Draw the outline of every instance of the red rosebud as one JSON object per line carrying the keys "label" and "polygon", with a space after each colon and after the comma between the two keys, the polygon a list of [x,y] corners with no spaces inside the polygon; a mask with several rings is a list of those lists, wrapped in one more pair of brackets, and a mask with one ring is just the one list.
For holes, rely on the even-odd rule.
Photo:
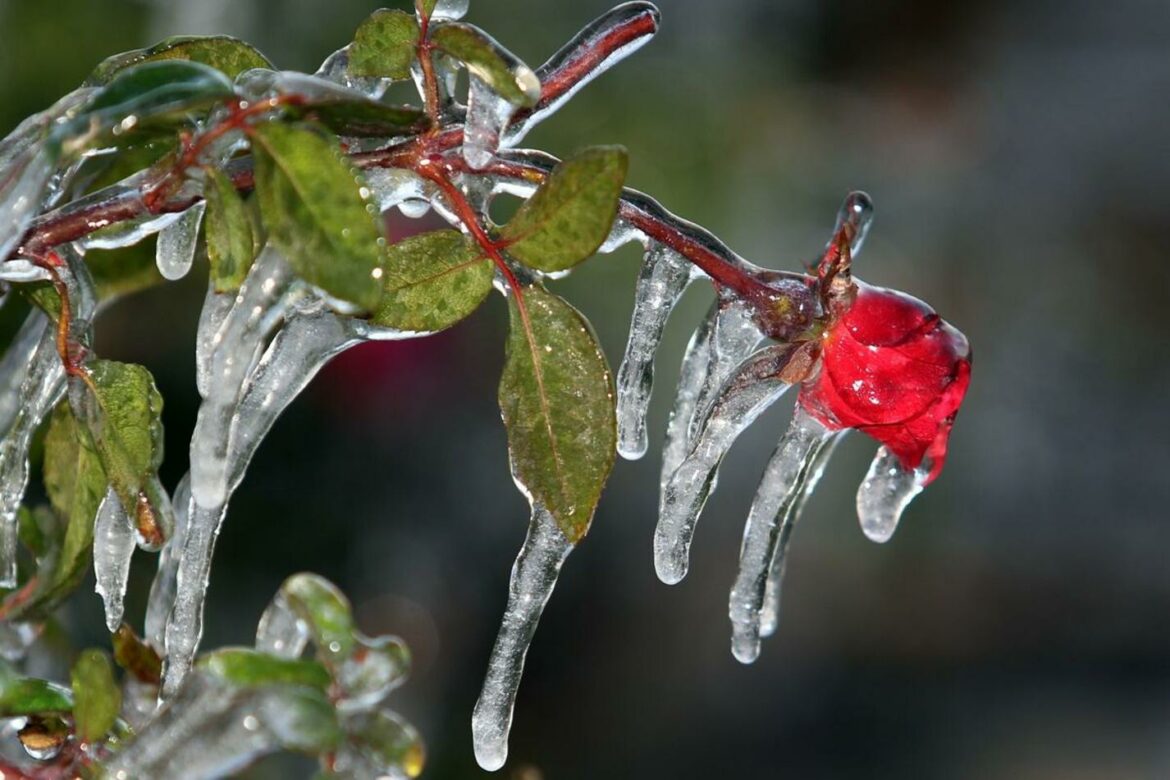
{"label": "red rosebud", "polygon": [[887,446],[908,470],[917,469],[925,460],[930,472],[923,484],[931,482],[943,468],[952,424],[969,385],[971,354],[966,336],[940,318],[927,304],[906,294],[857,282],[857,297],[848,310],[823,337],[820,371],[802,385],[798,403],[821,422],[833,429],[856,428]]}

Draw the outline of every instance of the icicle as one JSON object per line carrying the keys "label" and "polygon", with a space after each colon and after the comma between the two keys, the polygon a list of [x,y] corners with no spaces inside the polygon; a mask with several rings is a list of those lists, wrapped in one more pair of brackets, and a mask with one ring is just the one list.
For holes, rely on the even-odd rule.
{"label": "icicle", "polygon": [[869,539],[875,542],[884,543],[892,537],[902,513],[912,500],[922,491],[930,472],[929,463],[924,463],[915,469],[907,469],[887,447],[881,446],[875,456],[857,494],[857,508],[862,530]]}
{"label": "icicle", "polygon": [[709,412],[699,425],[692,449],[667,481],[661,493],[659,517],[654,540],[656,573],[664,583],[673,584],[684,578],[688,567],[689,548],[698,516],[713,485],[715,472],[721,459],[741,432],[789,387],[777,377],[791,355],[789,345],[777,345],[761,350],[750,357],[726,380]]}
{"label": "icicle", "polygon": [[26,403],[21,394],[21,387],[30,368],[46,331],[50,329],[50,321],[40,310],[33,310],[27,317],[0,360],[0,432],[8,430],[17,411]]}
{"label": "icicle", "polygon": [[587,72],[579,76],[573,86],[554,101],[538,105],[534,111],[509,130],[506,145],[511,146],[518,142],[535,126],[558,110],[587,84],[649,42],[658,29],[659,13],[653,4],[648,2],[626,2],[603,14],[585,27],[536,71],[540,83],[553,82],[555,74],[569,70],[591,56],[596,50],[600,41],[619,27],[634,25],[639,17],[646,17],[651,23],[643,34],[632,38],[623,46],[610,52],[604,59],[588,67]]}
{"label": "icicle", "polygon": [[145,639],[157,650],[164,648],[166,626],[175,599],[177,572],[180,554],[185,544],[186,530],[191,509],[191,500],[189,486],[189,473],[182,478],[175,490],[173,500],[175,522],[173,534],[164,546],[158,558],[158,568],[150,589],[145,620]]}
{"label": "icicle", "polygon": [[655,242],[646,252],[637,284],[629,336],[623,361],[617,375],[618,452],[627,459],[639,459],[647,450],[646,414],[652,390],[655,357],[667,319],[693,277],[691,273],[692,266],[679,253]]}
{"label": "icicle", "polygon": [[850,255],[855,258],[861,250],[872,224],[874,209],[872,201],[865,192],[856,191],[849,194],[842,203],[837,215],[835,228],[827,247],[831,247],[836,235],[844,228],[851,233],[850,244]]}
{"label": "icicle", "polygon": [[0,259],[6,258],[15,249],[38,210],[47,184],[52,173],[52,165],[47,151],[39,145],[23,149],[8,160],[0,159]]}
{"label": "icicle", "polygon": [[469,76],[468,107],[464,131],[463,154],[465,160],[473,170],[479,170],[491,163],[500,145],[501,135],[516,111],[516,106],[494,92],[489,85],[475,74]]}
{"label": "icicle", "polygon": [[[28,355],[26,364],[12,367],[16,371],[5,377],[6,399],[0,409],[7,416],[7,428],[0,442],[0,587],[17,587],[16,557],[18,540],[17,513],[27,485],[29,473],[28,451],[32,435],[63,393],[65,376],[56,347],[56,332],[44,314],[33,312],[17,339],[18,355]],[[35,348],[29,350],[31,338],[39,330]]]}
{"label": "icicle", "polygon": [[208,394],[200,408],[191,444],[191,492],[196,502],[207,508],[217,507],[225,502],[229,432],[242,384],[259,355],[267,335],[283,313],[282,301],[294,277],[291,268],[280,253],[267,246],[259,256],[239,292],[234,305],[215,335],[209,338],[213,344],[208,365]]}
{"label": "icicle", "polygon": [[95,590],[104,601],[107,628],[113,634],[121,624],[124,608],[123,604],[131,560],[135,547],[135,527],[112,486],[99,506],[95,522],[93,551],[96,582]]}
{"label": "icicle", "polygon": [[628,243],[637,242],[641,243],[645,246],[649,241],[645,234],[624,220],[618,217],[615,221],[609,235],[596,252],[603,254],[609,254]]}
{"label": "icicle", "polygon": [[761,337],[748,312],[738,304],[717,300],[692,337],[684,353],[675,403],[668,424],[663,450],[661,481],[663,487],[691,448],[696,426],[703,418],[713,392],[720,387],[735,366],[750,353]]}
{"label": "icicle", "polygon": [[86,236],[79,240],[78,245],[84,250],[95,249],[103,250],[121,248],[134,245],[151,236],[164,230],[179,220],[183,213],[167,213],[160,215],[151,215],[131,220],[127,220],[97,231]]}
{"label": "icicle", "polygon": [[791,528],[789,521],[805,493],[805,485],[820,453],[835,434],[809,415],[798,405],[788,429],[770,459],[756,493],[744,531],[738,575],[730,594],[729,613],[733,628],[732,653],[742,663],[751,663],[759,656],[761,631],[761,614],[772,563],[778,552],[781,540]]}
{"label": "icicle", "polygon": [[764,602],[760,616],[760,637],[768,637],[774,634],[778,625],[782,583],[786,566],[787,550],[793,531],[803,512],[804,507],[817,485],[837,444],[844,436],[846,432],[840,432],[828,440],[818,451],[812,463],[805,472],[799,496],[793,508],[784,518],[780,530],[780,537],[773,558],[765,590]]}
{"label": "icicle", "polygon": [[473,712],[472,725],[474,750],[477,762],[484,770],[493,771],[502,767],[507,757],[507,742],[515,699],[527,651],[543,609],[555,585],[561,566],[573,547],[560,530],[551,514],[541,505],[535,503],[528,535],[514,563],[510,581],[508,602],[500,631],[492,651],[485,682]]}
{"label": "icicle", "polygon": [[221,331],[224,322],[231,311],[237,299],[237,295],[216,293],[214,283],[209,281],[208,289],[201,312],[197,329],[195,350],[196,364],[196,385],[201,398],[207,398],[210,392],[212,355],[222,336]]}
{"label": "icicle", "polygon": [[166,280],[178,280],[185,276],[192,267],[201,224],[206,206],[206,201],[199,201],[180,214],[178,219],[166,226],[159,234],[156,250],[156,261],[159,272]]}

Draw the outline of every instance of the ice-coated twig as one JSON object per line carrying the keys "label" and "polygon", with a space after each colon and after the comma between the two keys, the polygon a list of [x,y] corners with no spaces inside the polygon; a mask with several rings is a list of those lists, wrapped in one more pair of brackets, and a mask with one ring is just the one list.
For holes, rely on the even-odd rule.
{"label": "ice-coated twig", "polygon": [[193,263],[201,225],[206,206],[205,201],[199,201],[180,214],[159,233],[156,249],[156,264],[161,275],[168,280],[182,279],[190,270]]}
{"label": "ice-coated twig", "polygon": [[700,424],[691,450],[666,482],[660,497],[659,518],[654,537],[655,567],[660,580],[668,584],[675,584],[685,577],[688,567],[689,549],[698,517],[713,485],[715,472],[722,458],[739,434],[790,387],[778,377],[792,354],[790,345],[774,345],[758,351],[742,363],[724,383],[709,411]]}
{"label": "ice-coated twig", "polygon": [[121,624],[124,608],[123,604],[132,556],[135,548],[135,529],[132,521],[115,491],[110,486],[99,507],[95,521],[93,551],[96,583],[95,589],[104,602],[107,629],[113,634]]}
{"label": "ice-coated twig", "polygon": [[692,447],[697,428],[705,416],[715,393],[739,363],[760,341],[761,335],[748,310],[734,301],[716,300],[712,307],[693,335],[684,353],[675,403],[669,419],[663,450],[661,482],[666,483]]}
{"label": "ice-coated twig", "polygon": [[542,97],[535,107],[518,114],[515,122],[507,133],[507,146],[517,143],[535,126],[554,113],[586,85],[650,41],[659,27],[659,10],[650,2],[626,2],[606,12],[587,25],[536,71],[542,87]]}
{"label": "ice-coated twig", "polygon": [[618,452],[627,459],[638,459],[644,455],[648,446],[646,414],[652,390],[655,357],[667,319],[693,278],[693,267],[674,251],[655,242],[646,251],[636,286],[634,306],[625,354],[617,375]]}
{"label": "ice-coated twig", "polygon": [[501,136],[518,107],[499,95],[482,79],[471,73],[469,80],[468,105],[464,132],[463,155],[468,165],[474,170],[480,170],[491,162],[501,144]]}
{"label": "ice-coated twig", "polygon": [[857,496],[857,510],[862,530],[869,539],[875,542],[884,543],[892,537],[902,513],[909,504],[922,490],[930,474],[930,464],[925,462],[914,469],[907,468],[893,452],[883,445],[878,450],[859,488]]}
{"label": "ice-coated twig", "polygon": [[732,653],[741,663],[751,663],[759,656],[762,612],[771,568],[782,541],[789,533],[796,508],[806,494],[806,485],[821,453],[836,434],[797,406],[788,430],[782,438],[765,469],[745,526],[740,555],[739,571],[729,599],[729,614],[733,628]]}
{"label": "ice-coated twig", "polygon": [[774,634],[778,625],[783,579],[786,567],[787,551],[795,526],[802,515],[805,505],[819,482],[838,442],[845,436],[847,432],[839,432],[819,448],[813,461],[804,474],[801,492],[792,510],[784,517],[780,530],[780,537],[772,561],[765,591],[764,602],[760,616],[760,637],[768,637]]}
{"label": "ice-coated twig", "polygon": [[527,651],[544,608],[551,594],[563,563],[573,548],[549,511],[537,503],[533,508],[528,534],[512,568],[507,605],[498,637],[492,651],[485,680],[472,717],[473,745],[477,762],[484,770],[493,771],[502,767],[507,757],[507,743],[515,700]]}

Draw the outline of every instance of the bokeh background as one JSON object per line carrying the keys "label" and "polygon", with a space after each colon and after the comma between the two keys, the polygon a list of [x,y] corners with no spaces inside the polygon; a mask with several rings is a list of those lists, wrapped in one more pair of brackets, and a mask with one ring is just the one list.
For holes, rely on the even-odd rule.
{"label": "bokeh background", "polygon": [[[632,153],[629,182],[718,234],[759,265],[792,269],[819,252],[846,191],[865,188],[877,202],[878,219],[855,270],[866,280],[917,294],[969,335],[976,354],[973,382],[944,476],[911,507],[891,544],[871,545],[857,529],[852,498],[875,444],[855,436],[839,452],[793,541],[780,630],[751,668],[730,657],[727,600],[748,502],[791,405],[782,403],[735,446],[698,532],[690,577],[673,589],[656,581],[650,559],[659,452],[617,467],[588,539],[568,562],[530,654],[504,776],[516,780],[596,778],[1162,778],[1170,776],[1170,436],[1166,240],[1170,211],[1170,5],[1163,0],[1037,0],[943,3],[924,0],[662,0],[663,24],[657,40],[587,89],[527,142],[561,155],[588,143],[624,143]],[[364,346],[332,363],[277,425],[236,498],[216,554],[204,646],[248,643],[262,609],[286,575],[309,568],[337,581],[352,598],[366,633],[397,632],[413,646],[417,665],[395,703],[427,736],[430,779],[475,777],[469,717],[504,604],[509,566],[525,532],[526,506],[511,484],[494,391],[502,363],[503,309],[498,299],[456,329],[420,342]],[[0,0],[0,134],[76,85],[102,57],[177,33],[230,33],[255,43],[281,66],[309,71],[349,37],[377,0]],[[166,397],[167,485],[181,476],[195,412],[192,345],[203,280],[198,275],[124,300],[98,320],[99,348],[106,356],[148,364]],[[608,5],[604,0],[474,0],[469,17],[535,66]],[[613,365],[623,348],[639,258],[629,251],[596,259],[555,287],[591,317]],[[650,429],[661,436],[682,349],[711,296],[696,287],[673,318],[661,356]],[[98,598],[86,587],[65,610],[65,625],[76,644],[104,642]],[[140,620],[153,563],[137,562],[129,614]],[[305,766],[277,758],[250,769],[249,777],[297,777]]]}

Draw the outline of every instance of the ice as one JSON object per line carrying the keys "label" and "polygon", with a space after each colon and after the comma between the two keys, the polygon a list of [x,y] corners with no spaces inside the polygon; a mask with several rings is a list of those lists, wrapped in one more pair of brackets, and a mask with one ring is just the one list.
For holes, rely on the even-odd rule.
{"label": "ice", "polygon": [[206,206],[206,201],[199,201],[178,215],[178,219],[170,223],[159,233],[156,250],[156,261],[159,272],[166,280],[179,280],[191,270],[199,236],[199,232]]}
{"label": "ice", "polygon": [[210,392],[212,354],[221,337],[221,330],[224,322],[236,302],[236,295],[216,293],[213,282],[209,282],[197,329],[195,350],[196,362],[196,385],[201,398],[206,398]]}
{"label": "ice", "polygon": [[469,8],[469,0],[436,0],[431,13],[431,20],[454,20],[459,19],[466,15]]}
{"label": "ice", "polygon": [[279,688],[238,688],[230,686],[204,671],[198,671],[175,699],[107,762],[104,776],[111,778],[164,778],[179,780],[227,776],[239,771],[258,758],[286,746],[294,748],[315,743],[317,737],[312,724],[303,724],[294,694]]}
{"label": "ice", "polygon": [[375,639],[370,639],[358,633],[355,637],[360,645],[352,655],[341,662],[335,672],[338,685],[344,693],[337,703],[339,710],[349,712],[368,710],[382,702],[391,692],[405,681],[409,671],[409,651],[402,641],[392,636],[382,636]]}
{"label": "ice", "polygon": [[533,505],[532,517],[527,537],[515,561],[511,575],[508,601],[501,628],[491,654],[486,677],[472,716],[473,745],[477,762],[484,770],[493,771],[502,767],[507,757],[507,742],[517,690],[522,673],[526,653],[535,631],[543,609],[551,594],[563,563],[573,547],[561,531],[550,512],[538,503]]}
{"label": "ice", "polygon": [[307,647],[310,640],[310,632],[308,624],[297,615],[288,604],[283,593],[278,592],[261,617],[258,625],[255,643],[255,648],[259,651],[284,658],[296,659],[300,657]]}
{"label": "ice", "polygon": [[437,193],[435,186],[410,171],[392,168],[369,168],[364,173],[367,184],[372,191],[382,212],[396,205],[404,215],[413,218],[420,218],[430,210],[430,201]]}
{"label": "ice", "polygon": [[[207,394],[200,408],[191,444],[191,494],[201,506],[215,508],[224,502],[226,493],[228,436],[234,411],[244,379],[258,357],[267,334],[283,314],[285,297],[294,279],[292,269],[281,254],[270,246],[261,252],[238,293],[234,304],[214,335],[199,334],[199,342],[210,342],[207,370]],[[207,325],[215,325],[215,316],[209,316]]]}
{"label": "ice", "polygon": [[732,370],[760,342],[761,336],[747,309],[735,302],[717,300],[690,340],[683,357],[675,403],[668,424],[663,450],[661,481],[664,486],[691,448],[697,425],[703,418],[715,390],[720,387]]}
{"label": "ice", "polygon": [[52,173],[53,167],[48,153],[43,146],[37,145],[17,151],[10,160],[0,157],[0,259],[6,258],[17,246],[40,207],[44,191]]}
{"label": "ice", "polygon": [[469,80],[468,107],[464,131],[463,156],[469,166],[474,170],[481,170],[491,163],[500,145],[501,136],[516,110],[516,106],[494,92],[486,82],[475,74],[470,74]]}
{"label": "ice", "polygon": [[[560,75],[580,70],[574,74],[575,82],[553,100],[540,102],[534,110],[509,129],[506,142],[509,146],[518,142],[535,126],[554,113],[586,85],[649,42],[658,29],[659,12],[651,2],[626,2],[603,14],[582,29],[547,61],[537,69],[536,74],[541,84],[555,83]],[[590,64],[589,59],[602,40],[620,27],[635,24],[639,17],[645,17],[652,23],[645,33],[631,39],[624,45],[610,52],[598,62]]]}
{"label": "ice", "polygon": [[902,513],[909,504],[923,489],[930,473],[929,463],[925,462],[915,469],[906,468],[897,456],[883,445],[878,450],[859,488],[857,496],[857,509],[862,530],[869,539],[875,542],[884,543],[892,537]]}
{"label": "ice", "polygon": [[0,262],[0,282],[19,283],[41,282],[51,280],[50,274],[44,269],[25,259],[14,258],[4,262]]}
{"label": "ice", "polygon": [[314,75],[362,93],[369,98],[377,101],[381,100],[386,91],[393,82],[393,79],[378,77],[359,77],[349,74],[349,66],[350,46],[348,45],[336,51],[325,60]]}
{"label": "ice", "polygon": [[[180,507],[175,540],[164,553],[148,613],[148,636],[154,637],[172,578],[174,583],[171,613],[162,631],[167,660],[163,695],[174,695],[190,667],[202,633],[203,608],[214,547],[232,493],[241,482],[249,462],[276,419],[332,356],[361,341],[408,338],[420,335],[373,327],[361,321],[339,315],[298,287],[301,293],[282,295],[292,277],[281,257],[266,250],[254,267],[228,315],[207,317],[208,327],[221,320],[216,337],[206,337],[209,391],[200,409],[191,445],[191,486],[201,475],[212,488],[197,496],[193,489],[184,516]],[[275,327],[273,305],[286,320],[268,341]],[[208,303],[219,306],[212,296]]]}
{"label": "ice", "polygon": [[182,217],[184,213],[167,213],[160,215],[148,215],[140,218],[123,221],[85,236],[77,244],[83,249],[115,249],[134,245],[149,237],[166,229]]}
{"label": "ice", "polygon": [[698,425],[692,448],[664,485],[660,498],[659,518],[654,537],[655,566],[659,579],[668,584],[678,583],[687,574],[689,550],[698,516],[714,483],[715,472],[721,459],[741,432],[789,387],[778,376],[792,352],[788,345],[775,345],[761,350],[744,361],[725,382],[709,412]]}
{"label": "ice", "polygon": [[650,240],[641,231],[619,216],[614,222],[609,235],[596,252],[603,254],[609,254],[628,243],[635,242],[643,243],[644,248]]}
{"label": "ice", "polygon": [[179,553],[184,547],[191,502],[188,475],[184,476],[175,490],[173,498],[175,524],[173,532],[159,555],[157,572],[152,582],[148,600],[145,622],[145,639],[157,650],[162,650],[165,646],[166,625],[175,599]]}
{"label": "ice", "polygon": [[16,559],[18,538],[17,513],[27,485],[29,474],[28,450],[33,434],[63,393],[65,376],[56,347],[56,331],[44,314],[32,312],[12,346],[16,359],[25,358],[25,363],[10,365],[7,355],[3,367],[13,370],[2,378],[4,397],[0,401],[0,423],[6,423],[0,445],[0,587],[17,587]]}
{"label": "ice", "polygon": [[805,496],[807,483],[820,455],[835,434],[798,406],[788,429],[770,459],[756,493],[744,531],[738,575],[730,594],[729,613],[733,629],[732,652],[741,663],[751,663],[759,656],[762,612],[770,573],[782,539],[790,535],[796,508]]}
{"label": "ice", "polygon": [[664,245],[653,243],[646,252],[636,286],[633,312],[625,354],[617,375],[618,452],[627,459],[638,459],[644,455],[648,446],[646,414],[652,390],[655,354],[659,346],[667,319],[693,277],[691,271],[693,267],[684,257]]}
{"label": "ice", "polygon": [[115,491],[110,487],[100,505],[95,520],[93,551],[96,585],[95,589],[104,601],[107,628],[112,634],[121,626],[124,608],[123,604],[132,556],[135,549],[135,527]]}
{"label": "ice", "polygon": [[782,585],[787,559],[786,553],[793,531],[803,512],[804,507],[819,481],[837,444],[847,434],[843,430],[828,440],[818,451],[813,461],[804,473],[801,492],[793,508],[783,519],[776,551],[773,556],[765,591],[764,602],[760,616],[760,637],[768,637],[775,633],[778,624]]}
{"label": "ice", "polygon": [[343,715],[344,728],[352,737],[341,745],[334,757],[331,775],[339,780],[365,780],[370,777],[385,780],[405,780],[419,776],[423,769],[425,753],[421,739],[415,728],[389,709],[383,708],[374,711]]}
{"label": "ice", "polygon": [[843,229],[849,233],[850,255],[855,258],[862,248],[872,224],[874,209],[872,201],[865,192],[856,191],[849,194],[843,202],[838,212],[834,232],[829,244],[831,246],[834,239]]}

